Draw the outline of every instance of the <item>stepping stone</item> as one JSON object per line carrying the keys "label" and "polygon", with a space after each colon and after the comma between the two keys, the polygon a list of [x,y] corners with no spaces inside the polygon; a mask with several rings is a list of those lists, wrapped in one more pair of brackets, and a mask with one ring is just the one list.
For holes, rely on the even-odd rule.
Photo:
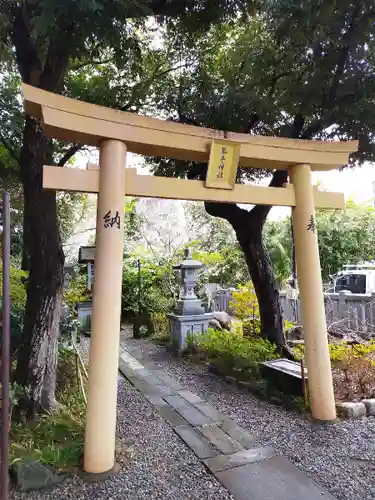
{"label": "stepping stone", "polygon": [[154,406],[162,407],[163,406],[168,407],[168,405],[161,395],[147,394],[144,394],[144,397]]}
{"label": "stepping stone", "polygon": [[215,457],[204,460],[205,465],[214,473],[248,464],[259,461],[264,460],[271,458],[275,456],[275,452],[272,448],[268,447],[263,447],[261,448],[255,448],[248,450],[243,450],[233,454],[229,455],[219,455]]}
{"label": "stepping stone", "polygon": [[321,500],[337,500],[328,491],[321,487],[310,478],[280,455],[267,460],[263,460],[215,473],[216,477],[229,491],[237,500]]}
{"label": "stepping stone", "polygon": [[221,429],[215,424],[208,425],[204,425],[198,429],[210,442],[224,454],[232,454],[239,451],[243,450],[242,445],[230,437]]}
{"label": "stepping stone", "polygon": [[179,395],[171,395],[164,398],[167,403],[173,408],[186,420],[193,426],[200,426],[210,424],[212,423],[212,420],[202,413],[196,408],[189,403]]}
{"label": "stepping stone", "polygon": [[195,403],[202,403],[204,402],[200,397],[193,393],[187,390],[181,390],[176,393],[179,395],[187,401],[195,405]]}
{"label": "stepping stone", "polygon": [[201,459],[208,458],[216,456],[219,452],[212,446],[210,442],[197,432],[189,425],[183,425],[181,426],[174,427],[174,431],[178,434],[192,451]]}
{"label": "stepping stone", "polygon": [[123,360],[121,356],[119,359],[119,371],[126,377],[134,377],[136,376],[136,372],[131,368],[129,366],[126,361]]}
{"label": "stepping stone", "polygon": [[238,425],[231,419],[225,416],[223,422],[218,424],[221,429],[233,439],[241,444],[245,449],[249,449],[254,447],[258,440],[257,436],[251,434],[247,431]]}
{"label": "stepping stone", "polygon": [[220,423],[226,418],[225,415],[220,412],[214,408],[211,404],[204,402],[196,402],[198,403],[194,403],[194,406],[205,415],[213,421],[216,422],[220,422]]}
{"label": "stepping stone", "polygon": [[156,408],[159,413],[163,419],[167,421],[173,428],[177,426],[179,426],[188,425],[187,421],[167,404],[165,405],[161,405],[163,406],[156,405]]}
{"label": "stepping stone", "polygon": [[153,373],[167,385],[169,386],[176,391],[178,391],[183,390],[183,386],[161,370],[154,370],[154,372]]}

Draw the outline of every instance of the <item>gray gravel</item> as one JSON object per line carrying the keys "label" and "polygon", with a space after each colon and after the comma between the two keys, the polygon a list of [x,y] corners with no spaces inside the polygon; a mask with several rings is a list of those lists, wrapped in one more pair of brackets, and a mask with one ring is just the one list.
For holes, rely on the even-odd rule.
{"label": "gray gravel", "polygon": [[[99,500],[165,500],[232,500],[231,496],[206,469],[147,401],[123,378],[119,376],[118,409],[118,446],[119,452],[117,457],[122,469],[117,475],[103,483],[95,484],[87,484],[75,475],[51,491],[45,490],[29,493],[11,492],[11,500],[61,500],[65,499],[86,500],[92,499]],[[87,342],[85,339],[80,346],[82,351],[87,351]]]}
{"label": "gray gravel", "polygon": [[262,444],[271,446],[336,496],[338,500],[375,500],[375,418],[366,418],[359,421],[343,421],[337,424],[325,426],[313,425],[297,414],[259,400],[247,392],[232,386],[228,386],[222,379],[208,373],[206,368],[195,364],[185,359],[177,359],[171,356],[164,347],[142,340],[129,339],[125,334],[122,339],[130,348],[138,346],[144,358],[152,362],[193,392],[210,401],[218,410],[224,412],[242,426],[260,437]]}

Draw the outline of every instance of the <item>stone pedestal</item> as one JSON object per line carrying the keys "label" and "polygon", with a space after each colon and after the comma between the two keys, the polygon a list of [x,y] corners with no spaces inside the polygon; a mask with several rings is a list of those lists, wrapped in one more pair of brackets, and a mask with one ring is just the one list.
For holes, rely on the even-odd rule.
{"label": "stone pedestal", "polygon": [[172,343],[172,346],[175,351],[180,352],[184,351],[188,345],[188,339],[205,332],[208,330],[209,321],[213,318],[213,313],[202,313],[204,314],[190,315],[182,315],[172,314],[168,315],[170,322],[170,327]]}
{"label": "stone pedestal", "polygon": [[91,328],[92,305],[92,301],[88,301],[86,302],[82,302],[77,305],[78,318],[80,325],[81,330],[83,333],[90,332]]}

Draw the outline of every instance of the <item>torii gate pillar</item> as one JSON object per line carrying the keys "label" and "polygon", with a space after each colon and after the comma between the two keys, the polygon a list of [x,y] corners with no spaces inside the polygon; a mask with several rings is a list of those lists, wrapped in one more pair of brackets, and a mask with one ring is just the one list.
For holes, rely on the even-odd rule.
{"label": "torii gate pillar", "polygon": [[97,212],[95,268],[95,284],[93,296],[92,327],[90,353],[88,401],[84,459],[84,472],[94,474],[102,474],[113,470],[115,463],[115,443],[119,346],[121,306],[122,271],[124,236],[124,215],[126,146],[123,142],[115,140],[103,140],[100,144],[100,167]]}
{"label": "torii gate pillar", "polygon": [[315,207],[310,164],[299,164],[289,169],[290,177],[294,185],[296,204],[292,209],[294,237],[295,241],[297,270],[299,285],[302,321],[304,331],[305,349],[308,371],[310,403],[313,417],[318,420],[329,421],[336,419],[336,412],[329,353],[324,300],[318,244],[315,217]]}

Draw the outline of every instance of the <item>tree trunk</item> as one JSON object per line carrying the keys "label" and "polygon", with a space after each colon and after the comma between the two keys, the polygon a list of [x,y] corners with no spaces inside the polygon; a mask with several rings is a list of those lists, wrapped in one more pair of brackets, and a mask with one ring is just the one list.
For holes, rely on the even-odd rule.
{"label": "tree trunk", "polygon": [[262,336],[271,341],[281,348],[286,344],[283,328],[283,319],[276,282],[267,250],[264,246],[262,236],[262,228],[254,224],[249,226],[242,225],[236,226],[235,230],[238,241],[245,256],[246,261],[258,300],[261,324],[261,328]]}
{"label": "tree trunk", "polygon": [[27,304],[25,314],[23,338],[18,356],[15,378],[17,382],[26,387],[28,398],[28,415],[33,418],[40,409],[53,410],[56,405],[55,396],[57,353],[57,345],[59,333],[59,323],[63,277],[64,257],[58,224],[55,192],[43,190],[42,185],[43,164],[51,162],[51,144],[44,135],[40,124],[36,119],[26,118],[20,161],[21,172],[24,191],[24,210],[25,224],[28,228],[28,250],[30,258],[30,271],[27,288]]}
{"label": "tree trunk", "polygon": [[[259,205],[248,211],[232,204],[223,204],[205,202],[205,209],[211,215],[226,219],[232,226],[245,257],[246,261],[258,300],[261,324],[261,333],[263,337],[276,344],[283,355],[292,357],[287,348],[283,325],[283,319],[277,286],[268,252],[264,246],[262,234],[263,227],[271,207]],[[284,184],[287,179],[287,173],[282,171],[276,171],[271,181],[270,187]]]}

